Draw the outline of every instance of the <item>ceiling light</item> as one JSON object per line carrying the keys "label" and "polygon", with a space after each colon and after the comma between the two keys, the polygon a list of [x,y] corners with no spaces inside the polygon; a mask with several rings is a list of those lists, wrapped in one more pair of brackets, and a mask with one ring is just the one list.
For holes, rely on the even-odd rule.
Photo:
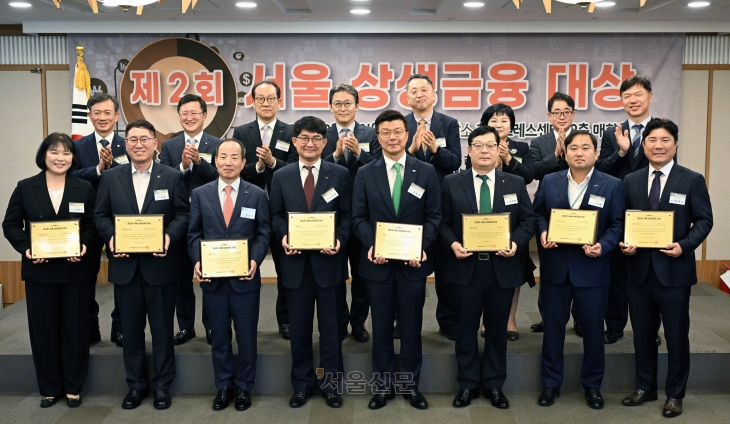
{"label": "ceiling light", "polygon": [[485,4],[482,2],[468,2],[464,3],[465,8],[466,7],[471,8],[483,7]]}
{"label": "ceiling light", "polygon": [[143,6],[158,2],[158,0],[103,0],[103,4],[106,6],[125,6],[134,7]]}
{"label": "ceiling light", "polygon": [[236,5],[237,7],[244,8],[254,8],[258,5],[256,3],[252,2],[237,2]]}
{"label": "ceiling light", "polygon": [[350,12],[353,14],[359,15],[363,15],[371,13],[371,11],[367,9],[363,9],[357,8],[359,9],[352,9]]}
{"label": "ceiling light", "polygon": [[596,4],[596,7],[605,8],[615,6],[616,3],[611,1],[603,1]]}
{"label": "ceiling light", "polygon": [[12,7],[21,8],[28,8],[32,6],[30,3],[24,2],[12,2],[8,4]]}
{"label": "ceiling light", "polygon": [[688,4],[689,7],[695,8],[706,7],[710,5],[710,3],[705,1],[696,1]]}

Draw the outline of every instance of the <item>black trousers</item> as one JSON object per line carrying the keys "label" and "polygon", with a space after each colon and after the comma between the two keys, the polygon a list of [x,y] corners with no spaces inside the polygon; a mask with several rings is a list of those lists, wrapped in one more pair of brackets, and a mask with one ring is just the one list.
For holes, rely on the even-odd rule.
{"label": "black trousers", "polygon": [[59,397],[67,394],[76,395],[80,393],[87,377],[89,362],[89,336],[88,317],[91,283],[91,280],[60,284],[25,281],[26,297],[30,341],[39,389],[41,396]]}
{"label": "black trousers", "polygon": [[[94,278],[92,285],[90,293],[89,312],[89,333],[92,334],[99,332],[99,319],[98,317],[100,309],[99,305],[95,298],[96,280]],[[111,327],[111,333],[113,334],[121,331],[121,323],[116,298],[114,300],[114,307],[111,313],[112,324]]]}
{"label": "black trousers", "polygon": [[[444,268],[444,262],[436,260],[434,264],[435,289],[437,297],[436,318],[440,328],[447,329],[451,329],[457,325],[457,320],[454,301],[451,298],[451,285],[443,281],[443,274],[449,271]],[[440,243],[434,243],[427,253],[428,257],[438,258],[449,254]]]}
{"label": "black trousers", "polygon": [[[180,330],[190,330],[194,328],[195,324],[195,310],[196,304],[193,281],[194,265],[188,253],[187,246],[182,245],[179,251],[179,273],[180,277],[176,289],[176,312],[178,324]],[[202,320],[205,330],[209,329],[209,321],[205,302],[203,302],[202,309]]]}
{"label": "black trousers", "polygon": [[346,296],[346,283],[338,296],[338,301],[340,313],[340,322],[342,335],[347,330],[348,324],[353,327],[364,324],[367,318],[369,310],[369,306],[365,279],[359,275],[359,261],[363,246],[359,239],[355,237],[351,237],[347,244],[347,259],[349,260],[351,279],[350,287],[351,295],[351,306],[348,308]]}
{"label": "black trousers", "polygon": [[[542,320],[544,323],[544,318],[543,293],[542,295],[543,284],[539,283],[538,286],[538,310]],[[539,260],[542,261],[542,253],[544,249],[541,245],[540,241],[540,237],[538,235],[537,240],[537,248]],[[574,323],[578,323],[578,320],[576,316],[576,307],[574,303],[571,306],[571,316],[573,317]]]}
{"label": "black trousers", "polygon": [[689,310],[691,287],[666,287],[659,282],[652,262],[645,281],[641,284],[627,284],[627,290],[632,327],[634,332],[634,340],[636,371],[636,388],[648,391],[657,390],[658,348],[655,341],[656,335],[656,323],[660,318],[663,323],[668,353],[668,367],[665,388],[666,397],[684,399],[690,368],[690,355],[689,332],[690,323]]}
{"label": "black trousers", "polygon": [[[175,298],[176,286],[174,282],[157,285],[152,285],[145,281],[138,267],[131,281],[124,285],[115,284],[114,289],[122,320],[122,330],[124,335],[123,352],[127,383],[130,388],[146,388],[151,385],[152,390],[169,389],[175,377],[175,363],[173,339]],[[148,382],[147,364],[145,350],[145,329],[148,319],[152,338],[152,348],[154,372],[153,378]]]}
{"label": "black trousers", "polygon": [[280,239],[277,241],[275,236],[272,236],[270,243],[270,250],[274,264],[277,277],[277,295],[275,308],[277,323],[280,326],[285,324],[289,324],[289,314],[288,305],[286,297],[286,289],[282,286],[281,279],[277,276],[281,275],[280,266],[280,257],[284,254]]}
{"label": "black trousers", "polygon": [[[482,386],[488,390],[501,389],[506,379],[507,325],[515,288],[503,289],[498,285],[492,260],[478,260],[472,280],[466,285],[451,284],[451,297],[456,312],[457,334],[455,350],[458,367],[457,380],[462,389],[476,389]],[[484,352],[480,362],[478,344],[478,334],[481,323],[482,311],[484,311],[484,321],[485,329]]]}

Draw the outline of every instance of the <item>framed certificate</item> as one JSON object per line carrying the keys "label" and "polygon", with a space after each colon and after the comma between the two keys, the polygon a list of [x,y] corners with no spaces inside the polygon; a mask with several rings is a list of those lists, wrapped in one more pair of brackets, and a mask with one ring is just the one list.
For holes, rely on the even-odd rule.
{"label": "framed certificate", "polygon": [[130,215],[114,215],[114,253],[164,253],[164,215],[153,215],[134,214]]}
{"label": "framed certificate", "polygon": [[46,259],[57,258],[80,257],[81,253],[80,230],[80,220],[59,220],[56,221],[30,222],[31,254],[31,259]]}
{"label": "framed certificate", "polygon": [[334,249],[336,245],[336,212],[324,212],[304,213],[288,212],[288,235],[287,239],[291,250],[311,250]]}
{"label": "framed certificate", "polygon": [[626,211],[625,216],[625,225],[624,244],[636,246],[640,248],[659,248],[663,249],[673,242],[674,211]]}
{"label": "framed certificate", "polygon": [[389,259],[408,261],[412,259],[418,260],[422,260],[423,226],[419,225],[379,222],[376,223],[373,257],[380,256]]}
{"label": "framed certificate", "polygon": [[463,241],[462,245],[464,249],[470,252],[493,252],[503,250],[511,250],[510,213],[479,214],[462,214],[463,228]]}
{"label": "framed certificate", "polygon": [[596,243],[596,236],[598,217],[598,210],[564,209],[552,209],[548,228],[547,241],[562,244],[592,245]]}
{"label": "framed certificate", "polygon": [[218,278],[245,277],[249,276],[250,264],[248,250],[248,239],[224,239],[220,240],[200,240],[201,260],[201,271],[203,278]]}

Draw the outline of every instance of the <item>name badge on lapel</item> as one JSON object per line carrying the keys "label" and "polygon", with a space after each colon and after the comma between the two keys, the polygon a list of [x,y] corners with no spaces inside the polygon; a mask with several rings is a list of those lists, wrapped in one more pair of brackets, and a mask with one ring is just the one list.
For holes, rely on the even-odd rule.
{"label": "name badge on lapel", "polygon": [[200,156],[201,160],[204,160],[210,164],[212,164],[212,154],[208,153],[199,153],[199,158]]}
{"label": "name badge on lapel", "polygon": [[167,189],[163,189],[165,190],[156,190],[154,191],[154,195],[155,201],[165,200],[169,200],[169,194]]}
{"label": "name badge on lapel", "polygon": [[290,143],[288,143],[282,140],[278,140],[275,147],[278,150],[280,150],[284,152],[288,152],[290,147]]}
{"label": "name badge on lapel", "polygon": [[444,138],[437,138],[436,141],[437,145],[442,148],[446,148],[446,139]]}
{"label": "name badge on lapel", "polygon": [[419,199],[421,199],[425,191],[426,190],[414,183],[412,183],[408,190],[408,192]]}
{"label": "name badge on lapel", "polygon": [[669,203],[674,204],[681,205],[685,205],[686,201],[686,194],[683,194],[671,192],[670,195]]}
{"label": "name badge on lapel", "polygon": [[600,196],[594,195],[590,195],[588,203],[589,205],[601,208],[603,208],[603,207],[605,203],[605,198]]}
{"label": "name badge on lapel", "polygon": [[251,219],[255,219],[256,210],[251,208],[242,207],[241,210],[240,217],[242,218]]}
{"label": "name badge on lapel", "polygon": [[515,193],[512,194],[508,194],[503,196],[505,205],[511,205],[516,204],[519,202]]}
{"label": "name badge on lapel", "polygon": [[370,147],[369,143],[359,143],[359,146],[361,150],[369,153],[370,151]]}
{"label": "name badge on lapel", "polygon": [[332,201],[334,199],[339,196],[338,192],[333,188],[322,194],[323,199],[328,203]]}
{"label": "name badge on lapel", "polygon": [[69,202],[69,213],[84,213],[84,203],[79,203]]}
{"label": "name badge on lapel", "polygon": [[125,155],[121,155],[114,158],[113,157],[114,162],[121,165],[129,163],[128,157]]}

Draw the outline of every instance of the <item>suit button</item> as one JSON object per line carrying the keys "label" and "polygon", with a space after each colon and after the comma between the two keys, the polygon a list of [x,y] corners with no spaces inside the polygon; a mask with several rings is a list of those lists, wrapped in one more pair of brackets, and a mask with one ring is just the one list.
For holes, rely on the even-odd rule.
{"label": "suit button", "polygon": [[228,234],[226,232],[225,237],[226,238],[228,238]]}
{"label": "suit button", "polygon": [[42,213],[40,216],[39,214],[39,218],[43,218],[43,217]]}

